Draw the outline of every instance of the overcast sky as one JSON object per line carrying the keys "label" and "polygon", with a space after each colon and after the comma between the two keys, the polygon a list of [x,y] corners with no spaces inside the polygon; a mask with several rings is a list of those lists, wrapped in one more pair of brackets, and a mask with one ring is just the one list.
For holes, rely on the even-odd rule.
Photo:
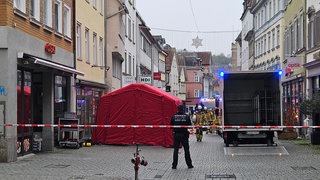
{"label": "overcast sky", "polygon": [[[166,39],[166,43],[178,49],[186,49],[190,51],[210,51],[215,55],[222,53],[226,55],[231,55],[231,44],[239,34],[241,30],[241,23],[240,18],[243,11],[242,4],[243,0],[136,0],[136,6],[139,13],[142,17],[148,27],[151,28],[151,33],[154,35],[161,35]],[[197,48],[193,45],[193,40],[198,36],[202,41],[202,45]]]}

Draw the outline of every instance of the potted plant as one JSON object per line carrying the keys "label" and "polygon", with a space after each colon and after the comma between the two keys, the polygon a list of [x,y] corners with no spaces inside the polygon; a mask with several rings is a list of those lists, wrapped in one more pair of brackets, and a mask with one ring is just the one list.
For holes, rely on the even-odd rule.
{"label": "potted plant", "polygon": [[[317,92],[316,94],[315,92],[311,98],[306,98],[300,103],[299,108],[300,112],[305,115],[308,115],[312,117],[312,125],[315,126],[320,126],[320,92]],[[311,143],[314,144],[320,144],[320,129],[313,129],[312,133],[311,134]]]}

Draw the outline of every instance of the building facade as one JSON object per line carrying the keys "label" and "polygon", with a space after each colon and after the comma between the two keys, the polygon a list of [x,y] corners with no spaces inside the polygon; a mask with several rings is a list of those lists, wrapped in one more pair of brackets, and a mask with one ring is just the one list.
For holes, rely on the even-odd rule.
{"label": "building facade", "polygon": [[306,40],[307,40],[306,47],[306,64],[305,62],[304,66],[306,69],[306,97],[308,98],[312,97],[312,95],[320,91],[320,36],[318,32],[320,32],[320,4],[315,0],[307,0],[306,3],[306,30],[305,32],[307,33]]}
{"label": "building facade", "polygon": [[274,70],[281,69],[281,63],[284,59],[283,50],[283,40],[282,42],[284,31],[283,27],[284,19],[284,0],[268,0],[264,1],[254,1],[253,6],[251,9],[251,13],[253,14],[254,40],[255,44],[254,50],[254,61],[253,70]]}
{"label": "building facade", "polygon": [[122,87],[136,82],[137,60],[137,54],[136,56],[137,48],[137,42],[136,44],[137,38],[137,33],[136,12],[136,1],[132,0],[125,0],[125,4],[128,10],[128,13],[124,15],[125,23],[125,50],[124,61],[122,64]]}
{"label": "building facade", "polygon": [[125,52],[125,47],[126,19],[126,15],[124,15],[129,13],[124,0],[109,0],[105,2],[105,8],[106,40],[107,44],[106,45],[106,65],[107,69],[109,66],[109,70],[106,73],[106,84],[108,88],[108,92],[109,92],[122,88],[122,63],[124,62]]}
{"label": "building facade", "polygon": [[252,37],[253,29],[253,16],[250,11],[253,3],[252,0],[244,0],[243,5],[243,11],[242,15],[240,19],[242,22],[241,43],[241,59],[240,66],[242,71],[246,71],[251,70],[251,68],[253,64],[253,47],[254,42]]}
{"label": "building facade", "polygon": [[[75,78],[85,74],[75,69],[74,42],[74,1],[70,0],[48,0],[43,2],[22,0],[18,1],[10,1],[0,0],[0,7],[1,11],[0,18],[0,57],[2,64],[0,68],[0,84],[1,88],[0,103],[2,121],[1,124],[28,124],[32,123],[41,124],[56,124],[59,117],[63,117],[65,112],[73,111],[75,106],[75,88]],[[16,160],[18,156],[22,156],[33,151],[33,143],[35,138],[42,139],[42,151],[49,151],[53,150],[56,134],[56,129],[51,127],[15,127],[0,127],[0,161],[5,162],[11,162]]]}
{"label": "building facade", "polygon": [[171,47],[168,45],[163,49],[166,51],[167,55],[165,63],[167,76],[166,89],[167,87],[166,91],[177,97],[178,97],[179,93],[179,81],[178,64],[177,53],[176,49]]}
{"label": "building facade", "polygon": [[285,1],[284,7],[284,21],[283,25],[284,29],[284,59],[282,62],[282,67],[284,74],[282,81],[283,92],[282,95],[283,101],[282,99],[284,113],[292,110],[297,118],[299,125],[303,125],[303,120],[302,116],[299,112],[299,105],[305,95],[304,93],[305,85],[305,68],[302,66],[305,62],[305,45],[306,39],[305,26],[306,0],[302,0],[300,1]]}
{"label": "building facade", "polygon": [[[96,111],[100,97],[106,92],[108,88],[105,84],[106,73],[111,67],[106,66],[105,55],[105,20],[104,11],[105,5],[103,0],[99,0],[97,1],[75,1],[75,35],[76,53],[75,51],[76,59],[76,69],[86,74],[83,76],[78,76],[76,80],[76,109],[72,112],[76,112],[76,117],[80,119],[80,124],[95,124]],[[83,139],[90,139],[92,128],[85,128]],[[91,20],[95,18],[95,22]]]}

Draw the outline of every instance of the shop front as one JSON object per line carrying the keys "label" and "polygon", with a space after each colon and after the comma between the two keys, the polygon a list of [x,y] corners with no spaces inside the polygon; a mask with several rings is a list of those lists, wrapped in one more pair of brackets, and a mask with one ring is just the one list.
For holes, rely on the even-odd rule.
{"label": "shop front", "polygon": [[[82,75],[82,73],[66,66],[60,65],[44,59],[40,59],[28,54],[25,54],[17,60],[18,64],[17,69],[17,124],[58,124],[59,118],[63,117],[66,112],[70,112],[72,110],[73,93],[75,90],[73,84],[75,75]],[[17,126],[17,156],[22,156],[33,152],[52,151],[54,146],[57,145],[57,137],[58,139],[57,129],[52,127],[31,127]]]}
{"label": "shop front", "polygon": [[304,85],[304,81],[302,77],[298,77],[298,78],[293,79],[282,83],[283,91],[282,90],[283,95],[282,97],[284,117],[286,117],[286,115],[288,112],[292,112],[294,114],[292,114],[296,119],[298,124],[296,125],[303,125],[303,120],[302,115],[303,114],[299,113],[299,105],[302,101],[304,97],[304,91],[303,93]]}
{"label": "shop front", "polygon": [[[80,120],[80,124],[95,124],[96,118],[96,114],[99,101],[101,96],[105,93],[106,93],[107,87],[106,85],[94,82],[82,80],[78,80],[77,84],[76,85],[76,115],[79,120]],[[90,140],[91,138],[92,130],[91,128],[88,128],[84,129],[84,139],[86,140]]]}

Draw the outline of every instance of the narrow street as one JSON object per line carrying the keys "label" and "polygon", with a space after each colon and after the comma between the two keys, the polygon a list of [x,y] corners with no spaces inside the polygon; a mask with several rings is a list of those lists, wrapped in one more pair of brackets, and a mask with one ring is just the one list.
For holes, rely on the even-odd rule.
{"label": "narrow street", "polygon": [[[149,180],[153,179],[164,180],[184,180],[188,179],[197,180],[226,179],[291,179],[319,179],[320,168],[320,159],[319,152],[307,145],[297,145],[290,141],[277,141],[278,145],[269,147],[265,145],[250,146],[246,145],[239,145],[239,147],[225,147],[222,138],[215,134],[205,134],[202,142],[197,142],[194,135],[190,137],[190,149],[194,167],[193,169],[188,169],[185,163],[183,149],[181,149],[179,157],[179,163],[176,170],[171,170],[172,157],[173,149],[156,146],[139,145],[139,155],[149,162],[147,166],[140,166],[138,173],[139,180]],[[22,179],[26,180],[43,179],[49,180],[54,179],[97,179],[120,180],[130,180],[135,179],[135,172],[131,160],[136,149],[135,145],[129,146],[107,145],[94,145],[90,147],[84,147],[77,149],[60,148],[52,152],[48,152],[32,154],[22,158],[15,162],[9,163],[0,163],[0,179]]]}

